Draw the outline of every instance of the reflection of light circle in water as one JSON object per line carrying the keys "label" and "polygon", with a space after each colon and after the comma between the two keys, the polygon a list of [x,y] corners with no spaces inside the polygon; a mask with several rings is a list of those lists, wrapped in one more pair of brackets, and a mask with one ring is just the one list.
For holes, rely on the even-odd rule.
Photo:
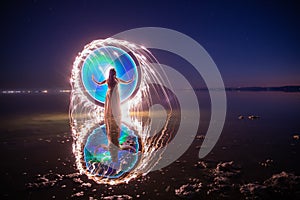
{"label": "reflection of light circle in water", "polygon": [[138,81],[138,71],[135,62],[129,54],[123,50],[119,48],[111,46],[105,46],[95,50],[88,55],[84,62],[82,67],[81,78],[84,86],[90,96],[95,100],[101,103],[104,103],[107,89],[107,85],[106,84],[99,86],[92,81],[92,75],[94,75],[96,80],[100,82],[108,78],[107,75],[110,68],[115,68],[118,78],[128,81],[128,80],[135,79],[129,84],[120,84],[120,95],[121,101],[123,101],[130,97],[134,92],[136,88]]}
{"label": "reflection of light circle in water", "polygon": [[[105,125],[101,125],[101,126],[93,130],[91,134],[88,138],[84,148],[84,158],[87,168],[91,174],[102,177],[109,178],[117,178],[121,176],[125,173],[130,171],[135,165],[138,159],[138,151],[139,147],[138,138],[133,131],[126,126],[122,124],[121,127],[121,131],[119,139],[120,147],[118,154],[118,161],[113,163],[110,153],[107,147],[108,145],[108,140]],[[124,150],[121,149],[124,148]]]}

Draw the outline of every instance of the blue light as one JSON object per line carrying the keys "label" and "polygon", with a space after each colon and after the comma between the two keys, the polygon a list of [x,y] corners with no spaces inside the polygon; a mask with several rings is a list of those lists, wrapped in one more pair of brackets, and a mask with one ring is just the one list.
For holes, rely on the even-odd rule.
{"label": "blue light", "polygon": [[99,86],[92,81],[92,75],[94,75],[95,79],[100,82],[107,79],[109,70],[114,67],[117,73],[117,77],[126,81],[133,79],[135,80],[129,84],[120,84],[119,87],[120,98],[121,102],[131,97],[135,90],[137,86],[138,80],[138,72],[137,67],[134,61],[131,56],[122,49],[111,46],[107,46],[96,49],[88,55],[83,64],[81,72],[81,79],[84,87],[88,94],[95,100],[99,102],[104,104],[107,90],[107,86],[106,84]]}

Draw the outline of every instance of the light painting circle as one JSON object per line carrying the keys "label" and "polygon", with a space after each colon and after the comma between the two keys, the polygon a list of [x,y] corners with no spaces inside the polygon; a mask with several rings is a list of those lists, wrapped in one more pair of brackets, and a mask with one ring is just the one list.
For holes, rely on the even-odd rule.
{"label": "light painting circle", "polygon": [[[133,131],[129,129],[126,125],[122,124],[121,126],[120,139],[119,137],[120,147],[116,151],[118,157],[117,161],[112,161],[111,155],[108,149],[108,139],[106,131],[105,125],[102,125],[93,130],[91,134],[87,139],[84,149],[84,161],[85,159],[87,169],[95,176],[98,176],[108,178],[118,178],[125,173],[130,171],[136,164],[138,160],[138,155],[139,145],[138,138]],[[130,148],[121,148],[125,146],[130,146]]]}
{"label": "light painting circle", "polygon": [[[160,68],[160,64],[150,51],[143,46],[124,40],[120,40],[112,38],[108,38],[104,40],[95,40],[85,46],[75,59],[70,80],[72,88],[70,100],[70,113],[73,141],[73,152],[75,156],[77,169],[81,172],[85,174],[97,183],[114,185],[122,183],[127,183],[131,180],[147,174],[159,161],[168,141],[172,138],[175,123],[168,122],[176,117],[173,111],[176,107],[170,98],[173,98],[165,87],[157,87],[165,85],[162,83],[169,80],[164,73],[160,73],[156,68]],[[107,75],[112,67],[115,67],[117,77],[125,81],[134,80],[128,84],[118,84],[120,97],[124,104],[122,105],[122,116],[120,130],[120,135],[110,135],[111,137],[106,134],[105,113],[104,103],[107,91],[107,84],[99,86],[94,82],[101,82],[107,79]],[[151,131],[151,118],[148,114],[154,102],[165,105],[164,108],[168,110],[168,117],[163,127],[158,127],[155,131],[155,136]],[[96,81],[92,80],[93,75]]]}
{"label": "light painting circle", "polygon": [[137,86],[138,80],[138,72],[137,67],[132,57],[128,53],[121,49],[116,47],[110,46],[105,46],[95,50],[88,55],[83,64],[82,68],[81,77],[83,85],[88,94],[95,100],[100,103],[104,104],[105,100],[106,93],[108,88],[106,84],[99,86],[92,80],[92,76],[94,76],[96,81],[100,82],[106,80],[108,77],[109,71],[112,67],[115,69],[117,74],[117,78],[127,81],[134,79],[130,84],[119,84],[120,100],[124,101],[132,96]]}

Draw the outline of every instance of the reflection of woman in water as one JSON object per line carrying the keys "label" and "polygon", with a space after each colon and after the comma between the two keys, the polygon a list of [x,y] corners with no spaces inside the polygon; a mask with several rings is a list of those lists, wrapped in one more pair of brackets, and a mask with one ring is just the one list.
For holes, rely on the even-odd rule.
{"label": "reflection of woman in water", "polygon": [[[121,121],[121,117],[120,98],[118,86],[119,83],[126,84],[132,83],[133,79],[126,81],[125,81],[116,77],[116,72],[114,68],[112,68],[109,72],[109,77],[105,80],[101,82],[96,81],[94,77],[94,75],[92,75],[92,79],[96,84],[100,86],[100,85],[107,84],[108,85],[108,89],[106,95],[104,110],[104,122],[105,124],[108,141],[108,149],[110,151],[111,157],[113,162],[116,162],[118,159],[118,150],[120,149],[119,142],[120,131]],[[130,146],[126,146],[121,148],[122,149],[127,149],[127,148],[131,149],[131,147]]]}

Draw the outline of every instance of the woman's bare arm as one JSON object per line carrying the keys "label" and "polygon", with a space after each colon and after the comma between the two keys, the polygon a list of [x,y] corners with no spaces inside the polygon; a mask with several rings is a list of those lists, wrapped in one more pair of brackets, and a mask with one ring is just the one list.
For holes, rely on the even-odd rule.
{"label": "woman's bare arm", "polygon": [[132,82],[133,82],[134,79],[132,78],[131,80],[127,81],[123,80],[119,78],[117,78],[118,81],[123,84],[128,84]]}
{"label": "woman's bare arm", "polygon": [[101,82],[100,82],[96,80],[95,79],[94,75],[92,75],[92,78],[93,82],[100,86],[101,85],[105,84],[106,82],[106,80],[105,80]]}

